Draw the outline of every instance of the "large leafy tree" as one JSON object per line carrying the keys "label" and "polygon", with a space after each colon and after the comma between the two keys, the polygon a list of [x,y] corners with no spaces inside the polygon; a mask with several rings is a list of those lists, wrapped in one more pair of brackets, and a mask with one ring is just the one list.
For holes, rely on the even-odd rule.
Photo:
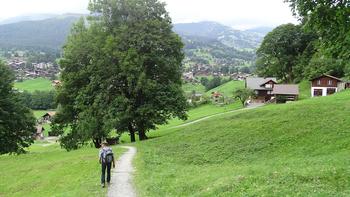
{"label": "large leafy tree", "polygon": [[82,144],[93,139],[96,145],[114,129],[119,132],[130,131],[131,141],[135,141],[135,133],[138,133],[140,140],[147,139],[146,133],[151,129],[155,129],[157,125],[166,123],[169,118],[176,117],[185,119],[187,105],[181,87],[181,78],[183,54],[182,49],[183,45],[180,39],[172,30],[171,20],[162,3],[156,0],[91,0],[89,7],[91,14],[87,22],[82,20],[74,27],[66,45],[61,63],[63,84],[58,93],[59,111],[52,128],[61,133],[68,127],[71,131],[61,139],[63,146],[68,149],[77,148]]}
{"label": "large leafy tree", "polygon": [[246,105],[246,103],[249,98],[256,96],[255,92],[253,90],[246,88],[241,88],[234,91],[234,97],[235,99],[239,99],[241,103],[243,106],[244,108]]}
{"label": "large leafy tree", "polygon": [[32,114],[30,110],[22,105],[17,95],[13,90],[14,75],[4,63],[0,61],[0,154],[11,153],[21,153],[25,152],[25,148],[29,146],[33,141],[33,136],[35,133],[35,119]]}
{"label": "large leafy tree", "polygon": [[[330,69],[332,69],[338,65],[342,65],[347,75],[350,76],[350,17],[350,1],[348,0],[284,0],[289,3],[295,15],[303,22],[305,29],[311,32],[316,32],[319,36],[319,51],[317,55],[321,61],[334,62]],[[337,70],[332,72],[338,72],[338,75],[342,75]]]}
{"label": "large leafy tree", "polygon": [[280,26],[276,28],[271,32],[267,34],[257,52],[257,70],[258,74],[266,77],[269,76],[273,76],[277,77],[281,80],[287,82],[292,82],[297,79],[299,79],[302,74],[303,70],[298,67],[301,57],[306,54],[305,58],[309,58],[309,53],[310,48],[312,48],[315,37],[314,35],[309,33],[304,33],[300,25],[289,24],[285,24]]}

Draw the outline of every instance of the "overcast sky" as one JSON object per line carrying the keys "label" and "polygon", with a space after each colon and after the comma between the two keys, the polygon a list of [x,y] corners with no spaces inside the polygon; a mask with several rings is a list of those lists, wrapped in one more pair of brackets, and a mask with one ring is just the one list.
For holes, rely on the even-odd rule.
{"label": "overcast sky", "polygon": [[[169,11],[174,23],[188,22],[209,21],[216,21],[233,27],[239,29],[243,29],[260,26],[275,26],[290,22],[297,23],[297,20],[293,17],[288,4],[282,2],[284,0],[161,0],[167,3],[167,10]],[[53,13],[57,14],[70,13],[87,13],[87,7],[89,0],[0,0],[0,20],[7,18],[24,15],[42,13]]]}

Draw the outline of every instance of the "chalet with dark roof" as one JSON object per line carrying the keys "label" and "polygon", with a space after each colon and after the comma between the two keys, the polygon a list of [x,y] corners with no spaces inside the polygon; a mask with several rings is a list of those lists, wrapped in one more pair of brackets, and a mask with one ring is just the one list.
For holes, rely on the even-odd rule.
{"label": "chalet with dark roof", "polygon": [[350,87],[350,83],[342,80],[342,79],[330,75],[324,74],[320,76],[312,79],[311,80],[311,96],[313,97],[322,96],[326,96],[331,95],[342,90],[346,89]]}
{"label": "chalet with dark roof", "polygon": [[251,89],[255,92],[257,98],[252,101],[254,102],[263,103],[272,101],[277,102],[276,98],[281,98],[282,96],[284,101],[294,101],[298,99],[299,93],[299,89],[298,85],[290,84],[279,84],[277,83],[277,79],[273,77],[266,78],[252,77],[247,77],[246,80],[245,87]]}

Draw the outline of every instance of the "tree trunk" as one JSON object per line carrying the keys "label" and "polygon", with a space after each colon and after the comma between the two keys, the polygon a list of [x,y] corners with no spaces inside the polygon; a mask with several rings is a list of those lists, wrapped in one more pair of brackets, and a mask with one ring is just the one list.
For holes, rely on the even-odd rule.
{"label": "tree trunk", "polygon": [[101,147],[102,139],[100,138],[96,138],[92,140],[94,141],[93,142],[95,146],[95,148],[100,148]]}
{"label": "tree trunk", "polygon": [[139,133],[139,140],[141,141],[149,139],[148,138],[145,132],[146,131],[141,131],[141,130],[137,133]]}
{"label": "tree trunk", "polygon": [[128,127],[128,129],[130,133],[130,138],[131,142],[135,142],[136,141],[135,138],[135,132],[133,127],[131,123],[130,123]]}

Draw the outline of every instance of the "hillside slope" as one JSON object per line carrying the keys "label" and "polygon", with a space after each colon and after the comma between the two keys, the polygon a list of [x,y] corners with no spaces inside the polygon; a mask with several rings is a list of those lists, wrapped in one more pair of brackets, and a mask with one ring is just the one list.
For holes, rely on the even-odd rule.
{"label": "hillside slope", "polygon": [[211,96],[211,93],[214,92],[218,92],[222,94],[227,97],[233,97],[233,95],[234,91],[240,88],[244,88],[245,86],[245,82],[243,81],[230,81],[226,83],[221,85],[222,86],[217,87],[206,92],[207,97],[208,96]]}
{"label": "hillside slope", "polygon": [[350,111],[350,91],[327,97],[310,99],[289,104],[279,105],[271,105],[253,110],[238,112],[217,117],[184,127],[175,129],[167,135],[137,144],[139,152],[136,162],[137,168],[136,182],[141,196],[284,196],[350,196],[350,190],[350,158],[350,127],[349,123]]}
{"label": "hillside slope", "polygon": [[236,30],[230,27],[221,24],[216,22],[206,21],[195,23],[180,23],[174,25],[174,31],[183,36],[192,36],[210,39],[216,40],[229,47],[232,47],[238,49],[256,49],[262,41],[264,36],[263,34],[258,34],[252,31],[244,31]]}
{"label": "hillside slope", "polygon": [[80,15],[64,15],[62,16],[43,20],[35,21],[26,21],[15,23],[3,25],[0,26],[0,42],[1,48],[20,47],[18,48],[27,47],[42,48],[59,49],[64,43],[73,23],[79,19]]}

